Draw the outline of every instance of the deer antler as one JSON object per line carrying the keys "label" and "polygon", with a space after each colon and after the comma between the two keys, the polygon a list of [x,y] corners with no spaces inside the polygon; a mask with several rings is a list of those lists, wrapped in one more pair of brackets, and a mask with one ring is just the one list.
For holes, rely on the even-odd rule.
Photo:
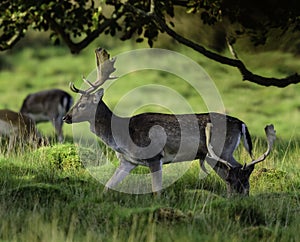
{"label": "deer antler", "polygon": [[228,170],[229,169],[233,168],[232,164],[231,164],[223,159],[216,155],[211,144],[210,145],[211,133],[211,128],[213,127],[212,123],[207,123],[205,130],[206,138],[206,143],[208,151],[208,156],[222,163],[227,166]]}
{"label": "deer antler", "polygon": [[97,76],[97,80],[93,83],[92,83],[83,76],[82,78],[84,82],[88,84],[91,87],[86,90],[81,90],[75,87],[74,83],[71,82],[69,86],[72,91],[78,93],[84,94],[88,94],[94,91],[98,88],[106,81],[110,79],[114,79],[117,77],[110,77],[111,73],[112,73],[116,70],[114,66],[114,64],[116,60],[116,58],[114,58],[110,59],[110,55],[105,49],[101,48],[97,48],[95,51],[96,59]]}
{"label": "deer antler", "polygon": [[114,64],[116,60],[116,58],[114,58],[110,59],[110,55],[109,54],[105,49],[99,48],[95,50],[96,57],[97,73],[97,79],[93,85],[98,87],[100,86],[107,80],[111,79],[115,79],[117,77],[110,77],[111,73],[113,73],[116,69],[114,68]]}
{"label": "deer antler", "polygon": [[81,89],[76,88],[73,82],[70,82],[69,85],[70,90],[76,93],[84,94],[87,93],[83,90],[79,90]]}
{"label": "deer antler", "polygon": [[273,146],[273,144],[276,138],[276,130],[275,132],[274,127],[271,123],[271,125],[267,125],[265,128],[265,132],[267,137],[268,146],[267,151],[258,158],[254,160],[248,164],[245,164],[243,167],[243,169],[246,169],[264,160],[269,154]]}

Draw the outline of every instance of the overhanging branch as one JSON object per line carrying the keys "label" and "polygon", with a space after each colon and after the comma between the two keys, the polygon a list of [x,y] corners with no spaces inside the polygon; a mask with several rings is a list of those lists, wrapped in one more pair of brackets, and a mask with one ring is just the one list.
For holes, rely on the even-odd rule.
{"label": "overhanging branch", "polygon": [[292,75],[282,78],[262,77],[264,76],[257,75],[248,70],[243,62],[236,58],[234,59],[223,56],[213,52],[206,49],[202,46],[180,35],[170,28],[165,22],[162,17],[161,18],[156,12],[153,16],[155,20],[159,25],[161,29],[169,35],[180,43],[189,47],[202,54],[208,58],[223,64],[238,68],[240,72],[243,77],[243,79],[263,86],[274,86],[282,88],[287,86],[291,84],[296,84],[300,82],[300,76],[296,73]]}
{"label": "overhanging branch", "polygon": [[124,13],[120,12],[113,18],[105,19],[100,25],[99,23],[99,27],[87,35],[84,39],[79,42],[75,42],[71,39],[70,34],[66,33],[64,29],[52,18],[48,15],[44,15],[44,17],[50,25],[53,30],[62,38],[67,45],[70,50],[72,54],[77,54],[83,49],[86,47],[102,33],[114,22],[118,20],[122,15]]}

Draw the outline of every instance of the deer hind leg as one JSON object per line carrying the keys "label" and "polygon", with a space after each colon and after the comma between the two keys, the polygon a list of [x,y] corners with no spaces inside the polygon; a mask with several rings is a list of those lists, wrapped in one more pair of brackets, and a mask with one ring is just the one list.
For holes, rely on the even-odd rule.
{"label": "deer hind leg", "polygon": [[152,192],[157,195],[159,195],[161,190],[162,190],[162,163],[161,159],[157,161],[153,161],[149,162],[149,167],[151,172],[152,180]]}
{"label": "deer hind leg", "polygon": [[61,143],[62,143],[64,138],[63,139],[63,134],[62,127],[63,123],[62,116],[60,116],[56,117],[55,119],[53,119],[52,123],[55,129],[58,141]]}
{"label": "deer hind leg", "polygon": [[208,172],[205,166],[205,160],[206,154],[201,155],[203,154],[201,154],[199,158],[199,162],[201,170],[205,173],[208,174]]}
{"label": "deer hind leg", "polygon": [[236,150],[240,142],[241,135],[239,134],[235,136],[233,136],[229,139],[226,140],[221,154],[220,157],[225,160],[229,162],[232,166],[237,167],[235,166],[240,166],[240,164],[238,161],[237,162],[233,156],[234,151]]}
{"label": "deer hind leg", "polygon": [[116,186],[129,174],[131,170],[138,166],[126,160],[122,157],[121,159],[120,157],[120,164],[113,175],[106,184],[105,187],[105,191],[111,189]]}

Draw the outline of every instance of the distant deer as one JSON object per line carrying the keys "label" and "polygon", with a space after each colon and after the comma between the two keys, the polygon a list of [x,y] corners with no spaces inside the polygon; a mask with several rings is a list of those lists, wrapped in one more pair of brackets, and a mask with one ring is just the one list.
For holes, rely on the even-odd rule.
{"label": "distant deer", "polygon": [[0,111],[0,137],[7,137],[9,140],[7,150],[8,152],[12,151],[14,147],[18,146],[23,147],[28,144],[32,145],[37,144],[35,145],[40,145],[42,141],[41,135],[39,133],[36,128],[34,121],[26,115],[19,113],[6,109]]}
{"label": "distant deer", "polygon": [[115,59],[110,60],[110,55],[103,49],[99,48],[95,50],[97,66],[97,80],[93,83],[84,79],[91,87],[86,90],[80,90],[70,83],[70,87],[73,92],[82,94],[80,98],[63,119],[67,123],[89,122],[91,131],[97,135],[107,145],[115,151],[121,163],[114,174],[106,184],[106,189],[113,188],[118,184],[138,165],[149,166],[152,176],[152,192],[159,192],[162,188],[162,165],[168,163],[187,161],[199,159],[201,167],[205,172],[204,159],[226,183],[228,188],[228,194],[235,193],[249,195],[249,178],[256,164],[264,160],[269,154],[275,139],[275,132],[272,125],[266,127],[266,132],[268,143],[268,148],[264,155],[257,159],[253,159],[249,164],[242,165],[234,159],[233,154],[243,135],[244,146],[252,158],[252,141],[246,125],[239,119],[218,113],[189,114],[179,115],[156,113],[144,113],[130,117],[120,117],[113,113],[102,100],[104,92],[102,88],[98,89],[106,80],[111,79],[110,75],[115,71],[114,65]]}
{"label": "distant deer", "polygon": [[62,118],[67,112],[73,104],[73,98],[66,92],[62,90],[58,89],[49,89],[51,90],[46,90],[30,94],[24,99],[22,106],[20,110],[21,113],[29,116],[33,120],[37,123],[51,121],[56,131],[56,134],[59,142],[63,142],[64,138],[63,136],[63,132],[62,128],[63,122]]}

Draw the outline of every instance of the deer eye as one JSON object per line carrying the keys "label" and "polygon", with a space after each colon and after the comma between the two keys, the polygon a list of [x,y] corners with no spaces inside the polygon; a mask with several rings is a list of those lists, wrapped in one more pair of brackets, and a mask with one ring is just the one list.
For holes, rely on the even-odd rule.
{"label": "deer eye", "polygon": [[80,103],[78,106],[79,109],[85,109],[86,108],[86,104]]}

